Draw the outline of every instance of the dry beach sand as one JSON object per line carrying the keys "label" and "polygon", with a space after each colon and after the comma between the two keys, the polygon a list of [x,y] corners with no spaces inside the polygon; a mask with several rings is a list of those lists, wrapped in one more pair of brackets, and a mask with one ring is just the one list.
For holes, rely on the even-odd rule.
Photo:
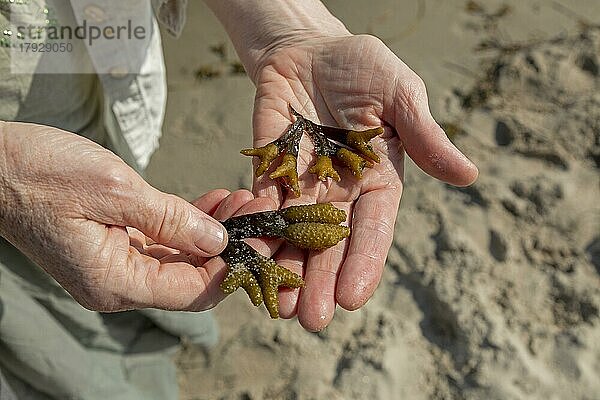
{"label": "dry beach sand", "polygon": [[[455,189],[424,175],[408,160],[404,195],[383,279],[373,299],[358,312],[338,311],[330,327],[318,334],[305,333],[296,321],[270,321],[264,308],[254,309],[241,291],[230,297],[214,310],[223,332],[220,344],[208,354],[189,346],[178,356],[183,399],[600,399],[600,4],[597,0],[543,1],[330,0],[325,3],[353,32],[377,34],[426,81],[433,113],[447,128],[456,144],[480,166],[481,175],[474,187]],[[200,2],[192,2],[188,24],[181,40],[165,38],[170,96],[164,137],[147,173],[152,184],[190,199],[209,189],[251,187],[251,165],[238,151],[251,143],[252,83],[237,70],[235,54],[220,25]]]}

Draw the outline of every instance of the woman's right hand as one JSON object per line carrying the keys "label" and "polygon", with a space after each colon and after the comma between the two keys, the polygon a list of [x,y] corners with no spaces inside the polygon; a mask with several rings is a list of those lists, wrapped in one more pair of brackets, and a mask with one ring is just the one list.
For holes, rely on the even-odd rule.
{"label": "woman's right hand", "polygon": [[224,297],[218,286],[227,268],[220,258],[208,259],[224,250],[227,242],[226,231],[219,222],[207,213],[213,213],[217,218],[225,219],[237,212],[255,212],[274,206],[271,200],[255,200],[249,191],[240,191],[230,194],[225,189],[209,192],[192,204],[174,195],[164,193],[152,187],[113,153],[86,139],[54,128],[30,124],[0,122],[0,234],[50,274],[81,304],[90,310],[111,311],[150,307],[175,310],[204,310],[212,307]]}

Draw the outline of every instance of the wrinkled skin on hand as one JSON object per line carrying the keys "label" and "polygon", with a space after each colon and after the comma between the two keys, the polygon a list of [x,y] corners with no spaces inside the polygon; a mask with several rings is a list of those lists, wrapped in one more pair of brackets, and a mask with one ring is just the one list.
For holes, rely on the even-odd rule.
{"label": "wrinkled skin on hand", "polygon": [[[162,192],[152,187],[113,153],[82,137],[56,129],[37,125],[0,123],[0,234],[43,268],[83,306],[95,311],[116,311],[148,307],[176,310],[199,311],[209,309],[225,297],[218,286],[226,274],[226,264],[219,258],[214,256],[224,250],[226,235],[215,235],[216,230],[224,229],[216,219],[228,219],[237,212],[246,213],[273,209],[275,205],[271,199],[257,199],[248,191],[229,192],[224,190],[210,192],[192,204],[176,196]],[[252,243],[259,251],[268,252],[263,243]]]}
{"label": "wrinkled skin on hand", "polygon": [[306,171],[315,163],[309,143],[301,142],[298,163],[300,197],[287,196],[268,178],[255,179],[254,191],[257,196],[268,196],[284,207],[296,204],[331,202],[348,213],[353,236],[329,249],[319,252],[305,252],[285,245],[275,257],[278,263],[303,276],[306,283],[302,289],[280,291],[280,315],[287,319],[297,314],[300,323],[308,330],[315,331],[322,329],[330,322],[337,304],[348,310],[358,309],[371,297],[380,280],[386,256],[392,242],[395,220],[403,187],[403,167],[405,151],[428,174],[455,185],[468,185],[476,179],[477,169],[449,140],[430,114],[423,81],[388,49],[380,40],[370,36],[352,36],[326,37],[307,34],[301,40],[291,40],[269,51],[250,72],[257,87],[253,120],[254,147],[261,147],[278,138],[292,122],[287,107],[288,102],[299,112],[316,123],[358,130],[384,125],[385,132],[371,141],[381,162],[366,170],[361,181],[353,180],[347,170],[340,170],[341,179],[337,182],[331,178],[324,182]]}

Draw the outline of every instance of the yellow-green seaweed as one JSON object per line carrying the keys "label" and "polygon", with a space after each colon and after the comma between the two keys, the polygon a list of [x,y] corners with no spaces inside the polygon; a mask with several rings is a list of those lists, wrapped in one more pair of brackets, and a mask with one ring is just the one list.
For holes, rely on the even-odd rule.
{"label": "yellow-green seaweed", "polygon": [[318,179],[324,182],[326,182],[329,177],[336,181],[340,181],[340,177],[338,173],[333,167],[332,160],[330,156],[324,155],[319,155],[315,164],[309,169],[309,173],[316,174]]}
{"label": "yellow-green seaweed", "polygon": [[339,224],[347,219],[346,212],[337,208],[330,203],[318,204],[294,206],[275,211],[268,211],[233,217],[223,222],[229,234],[229,243],[221,255],[229,267],[227,275],[221,284],[221,288],[225,294],[230,294],[241,287],[246,291],[252,303],[257,306],[264,302],[271,318],[278,318],[278,286],[298,288],[304,285],[303,279],[298,275],[277,264],[274,260],[262,255],[246,243],[244,239],[254,237],[281,237],[301,249],[320,250],[333,246],[350,235],[350,229]]}
{"label": "yellow-green seaweed", "polygon": [[343,222],[347,219],[347,215],[345,211],[337,208],[330,203],[320,203],[322,204],[307,205],[291,206],[281,210],[280,213],[286,221],[290,223],[307,222],[317,222],[331,224],[339,224]]}
{"label": "yellow-green seaweed", "polygon": [[302,194],[298,182],[297,163],[300,141],[305,131],[313,142],[317,159],[314,165],[309,169],[309,173],[316,174],[319,180],[324,181],[330,178],[336,181],[340,181],[340,176],[333,166],[332,157],[334,156],[344,165],[350,169],[352,173],[357,179],[361,179],[364,167],[371,167],[376,163],[380,163],[380,157],[376,154],[370,141],[385,131],[380,127],[359,131],[321,125],[313,122],[303,116],[288,105],[291,115],[296,119],[289,126],[280,138],[262,147],[242,150],[241,154],[259,157],[260,161],[256,171],[256,177],[262,176],[267,170],[271,164],[280,154],[284,154],[281,165],[270,175],[271,179],[282,178],[297,198]]}
{"label": "yellow-green seaweed", "polygon": [[284,231],[285,239],[297,247],[305,249],[318,250],[322,250],[333,246],[349,236],[350,230],[348,227],[337,225],[312,222],[303,222],[289,225]]}

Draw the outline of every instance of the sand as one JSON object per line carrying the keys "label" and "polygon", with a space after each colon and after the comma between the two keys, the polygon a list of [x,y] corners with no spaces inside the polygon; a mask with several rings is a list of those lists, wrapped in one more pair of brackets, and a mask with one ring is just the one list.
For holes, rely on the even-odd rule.
{"label": "sand", "polygon": [[[306,333],[295,320],[270,321],[264,308],[254,309],[242,292],[232,295],[215,309],[223,335],[219,345],[208,353],[188,345],[178,356],[183,399],[600,399],[600,48],[600,4],[597,0],[559,1],[384,1],[332,0],[325,3],[353,32],[377,34],[426,81],[433,113],[448,129],[458,147],[477,163],[482,174],[474,186],[464,189],[453,188],[425,175],[409,161],[394,241],[380,286],[369,304],[354,313],[338,310],[330,327],[317,334]],[[170,96],[164,138],[148,169],[148,179],[159,188],[191,199],[209,189],[251,187],[251,165],[238,151],[251,143],[252,83],[236,69],[236,56],[220,25],[200,2],[193,2],[184,36],[178,41],[165,37]]]}

